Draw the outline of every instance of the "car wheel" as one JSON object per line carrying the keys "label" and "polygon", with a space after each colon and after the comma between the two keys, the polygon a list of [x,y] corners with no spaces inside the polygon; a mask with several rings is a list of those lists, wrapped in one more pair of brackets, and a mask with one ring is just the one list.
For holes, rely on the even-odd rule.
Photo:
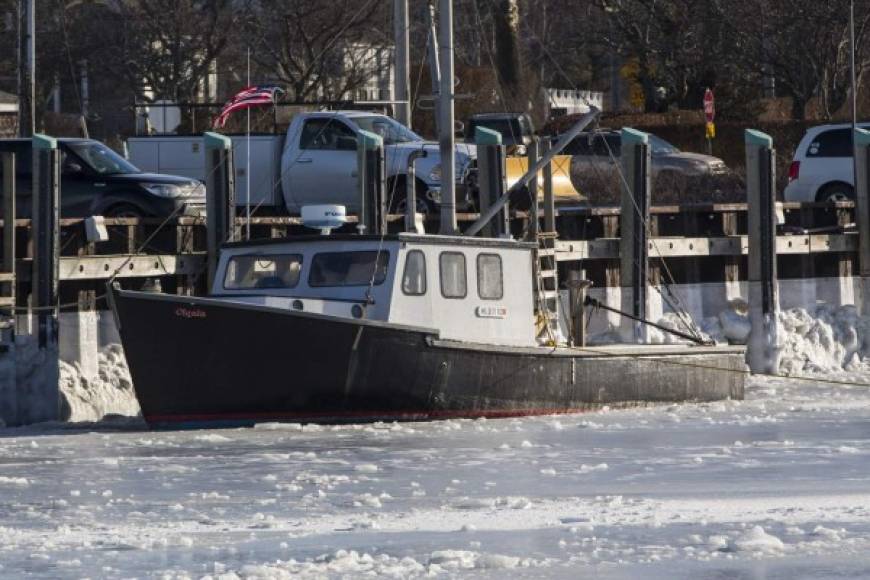
{"label": "car wheel", "polygon": [[104,213],[106,217],[115,218],[141,218],[145,217],[144,212],[136,206],[131,204],[120,204],[111,207],[106,211]]}
{"label": "car wheel", "polygon": [[816,201],[821,202],[827,202],[850,201],[855,199],[855,193],[853,187],[846,183],[838,182],[826,185],[817,193]]}
{"label": "car wheel", "polygon": [[[386,194],[388,198],[389,207],[388,211],[392,214],[405,214],[407,205],[406,184],[406,178],[400,177],[388,182]],[[434,205],[432,201],[425,197],[425,185],[418,180],[416,191],[417,195],[416,198],[417,212],[425,216],[434,212]]]}

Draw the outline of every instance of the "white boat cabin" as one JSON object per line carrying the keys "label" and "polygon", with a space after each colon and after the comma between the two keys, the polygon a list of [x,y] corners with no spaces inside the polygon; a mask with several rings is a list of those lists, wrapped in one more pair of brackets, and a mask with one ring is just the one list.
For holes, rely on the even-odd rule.
{"label": "white boat cabin", "polygon": [[535,346],[533,244],[510,240],[401,233],[383,236],[335,235],[231,243],[223,246],[211,294],[212,297],[331,316],[372,320],[435,329],[442,339],[500,345]]}

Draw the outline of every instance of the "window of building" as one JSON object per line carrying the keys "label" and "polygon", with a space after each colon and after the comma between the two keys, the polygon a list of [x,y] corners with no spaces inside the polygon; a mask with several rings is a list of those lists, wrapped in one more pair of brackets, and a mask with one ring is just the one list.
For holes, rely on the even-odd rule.
{"label": "window of building", "polygon": [[442,252],[439,257],[441,294],[446,298],[465,298],[467,294],[466,262],[464,254],[457,252]]}
{"label": "window of building", "polygon": [[389,252],[372,250],[373,251],[339,252],[320,253],[315,255],[312,261],[308,280],[309,286],[314,287],[367,286],[373,281],[375,285],[380,285],[385,280],[389,258]]}
{"label": "window of building", "polygon": [[287,254],[285,255],[244,255],[234,256],[229,260],[224,280],[224,288],[234,290],[243,289],[292,288],[296,287],[299,281],[303,258],[302,254]]}
{"label": "window of building", "polygon": [[502,261],[500,256],[496,254],[479,254],[477,258],[477,272],[478,294],[481,299],[496,300],[503,298],[503,280]]}
{"label": "window of building", "polygon": [[417,296],[424,295],[427,287],[426,276],[426,269],[425,256],[421,250],[412,250],[407,253],[402,280],[402,291],[407,295]]}

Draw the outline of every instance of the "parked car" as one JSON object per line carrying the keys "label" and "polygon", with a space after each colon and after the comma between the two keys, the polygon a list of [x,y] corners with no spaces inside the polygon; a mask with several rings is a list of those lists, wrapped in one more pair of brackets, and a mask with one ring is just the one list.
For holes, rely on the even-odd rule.
{"label": "parked car", "polygon": [[[172,214],[201,214],[205,207],[205,188],[201,182],[189,178],[170,175],[145,173],[101,142],[88,139],[59,138],[58,143],[61,164],[60,211],[62,217],[85,217],[93,215],[104,215],[108,217],[160,217]],[[18,217],[30,217],[32,212],[32,141],[28,139],[0,139],[0,151],[10,151],[16,154],[16,203]]]}
{"label": "parked car", "polygon": [[[651,146],[652,170],[653,176],[666,173],[692,177],[697,176],[724,175],[730,171],[720,158],[696,153],[684,152],[666,141],[654,135],[649,135],[649,141]],[[620,161],[621,151],[621,133],[615,130],[603,130],[594,132],[582,132],[565,147],[564,153],[572,156],[572,173],[575,168],[579,172],[614,169],[614,165]],[[553,138],[553,144],[559,139],[559,136]]]}
{"label": "parked car", "polygon": [[[851,124],[839,124],[837,125],[823,125],[809,128],[796,149],[788,174],[788,184],[784,192],[784,201],[799,201],[806,202],[855,199],[853,169],[853,142],[851,136]],[[863,123],[858,126],[865,129],[870,128],[870,123]]]}
{"label": "parked car", "polygon": [[534,126],[528,114],[524,113],[480,113],[472,116],[465,124],[464,132],[466,143],[474,143],[476,127],[483,127],[497,132],[502,135],[502,142],[507,148],[507,154],[521,156],[526,154],[526,147],[530,144],[535,133]]}
{"label": "parked car", "polygon": [[[441,201],[441,163],[438,143],[427,141],[390,117],[365,111],[298,112],[293,118],[285,135],[257,135],[251,137],[251,174],[246,176],[248,138],[244,135],[231,135],[235,159],[236,204],[243,205],[248,201],[254,206],[271,211],[298,213],[303,205],[324,204],[343,204],[350,213],[359,207],[357,167],[357,137],[362,129],[383,137],[388,192],[401,194],[391,196],[393,211],[403,211],[409,157],[413,151],[426,150],[426,155],[415,162],[416,189],[420,212],[436,211]],[[132,137],[127,141],[130,157],[136,164],[154,171],[168,171],[205,179],[205,159],[201,136],[176,136]],[[472,206],[475,193],[476,146],[457,142],[455,150],[456,203],[463,208]],[[252,191],[246,192],[249,179]]]}

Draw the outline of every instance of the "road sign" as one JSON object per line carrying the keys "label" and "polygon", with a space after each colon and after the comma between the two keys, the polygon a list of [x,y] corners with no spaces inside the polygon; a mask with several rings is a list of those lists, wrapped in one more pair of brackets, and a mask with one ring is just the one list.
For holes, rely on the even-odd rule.
{"label": "road sign", "polygon": [[703,100],[704,107],[704,111],[707,123],[713,123],[715,120],[715,103],[713,91],[708,88],[705,92]]}

